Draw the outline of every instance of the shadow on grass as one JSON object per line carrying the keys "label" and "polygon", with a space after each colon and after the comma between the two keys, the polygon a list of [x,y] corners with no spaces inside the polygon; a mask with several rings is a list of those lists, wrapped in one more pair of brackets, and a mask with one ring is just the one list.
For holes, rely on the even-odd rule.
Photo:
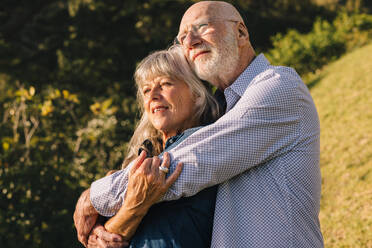
{"label": "shadow on grass", "polygon": [[320,76],[320,75],[316,77],[310,81],[306,84],[309,90],[319,83],[320,80],[324,78],[325,75]]}

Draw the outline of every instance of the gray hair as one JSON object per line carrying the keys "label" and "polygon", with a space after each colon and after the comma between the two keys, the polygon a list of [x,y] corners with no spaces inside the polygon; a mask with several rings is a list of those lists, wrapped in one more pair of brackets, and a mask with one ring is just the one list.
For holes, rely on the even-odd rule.
{"label": "gray hair", "polygon": [[133,135],[128,145],[127,156],[123,163],[123,167],[127,166],[130,162],[138,156],[138,151],[142,146],[143,142],[146,140],[152,141],[153,149],[151,156],[159,155],[163,150],[161,133],[153,127],[143,107],[144,99],[143,93],[141,89],[144,84],[158,76],[167,76],[173,79],[185,82],[188,86],[196,100],[196,105],[194,107],[195,113],[193,117],[198,125],[206,125],[212,123],[220,116],[220,112],[218,104],[214,98],[208,91],[201,81],[191,69],[185,57],[181,46],[177,45],[173,45],[169,49],[165,50],[157,51],[144,58],[137,67],[134,76],[137,88],[137,102],[140,107],[142,115],[137,125]]}

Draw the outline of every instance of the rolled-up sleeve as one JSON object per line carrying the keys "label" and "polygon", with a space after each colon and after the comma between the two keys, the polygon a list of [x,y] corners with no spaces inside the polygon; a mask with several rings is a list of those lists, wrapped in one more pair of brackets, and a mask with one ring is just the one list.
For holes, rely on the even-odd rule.
{"label": "rolled-up sleeve", "polygon": [[126,190],[126,187],[128,183],[128,174],[131,167],[132,163],[124,169],[118,171],[110,175],[95,181],[91,184],[90,193],[90,199],[93,206],[101,216],[110,217],[114,215],[119,210],[123,203]]}

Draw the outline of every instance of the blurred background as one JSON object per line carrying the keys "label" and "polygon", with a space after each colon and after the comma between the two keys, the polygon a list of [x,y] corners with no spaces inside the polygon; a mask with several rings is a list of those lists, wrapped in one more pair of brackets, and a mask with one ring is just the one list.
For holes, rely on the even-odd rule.
{"label": "blurred background", "polygon": [[[0,5],[0,248],[69,247],[81,247],[77,240],[72,217],[75,204],[80,194],[94,180],[101,177],[110,169],[119,169],[125,154],[125,149],[139,115],[135,100],[133,73],[138,62],[152,51],[167,48],[172,42],[178,31],[178,25],[185,10],[196,1],[142,0],[33,0],[1,0]],[[298,71],[310,89],[318,109],[321,121],[321,163],[323,182],[320,219],[326,247],[372,247],[372,78],[372,1],[366,0],[238,0],[230,2],[236,6],[245,18],[253,45],[258,53],[264,53],[273,64],[292,66]]]}

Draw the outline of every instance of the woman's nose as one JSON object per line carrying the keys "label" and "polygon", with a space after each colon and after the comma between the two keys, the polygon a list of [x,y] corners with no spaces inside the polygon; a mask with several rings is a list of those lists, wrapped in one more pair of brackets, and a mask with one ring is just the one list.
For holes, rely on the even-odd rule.
{"label": "woman's nose", "polygon": [[161,93],[159,87],[153,87],[155,88],[151,89],[150,94],[150,99],[159,99],[161,97]]}

